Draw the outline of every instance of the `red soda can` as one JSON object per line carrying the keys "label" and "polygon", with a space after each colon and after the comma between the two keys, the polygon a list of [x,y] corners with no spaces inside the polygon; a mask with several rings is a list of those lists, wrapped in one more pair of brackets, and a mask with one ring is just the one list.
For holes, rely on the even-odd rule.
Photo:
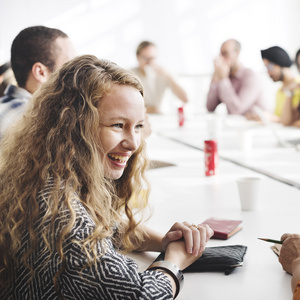
{"label": "red soda can", "polygon": [[184,114],[183,107],[179,107],[178,110],[179,125],[180,127],[184,125]]}
{"label": "red soda can", "polygon": [[205,167],[205,175],[207,176],[211,176],[216,174],[218,161],[217,141],[215,140],[207,140],[205,141],[204,142],[204,147]]}

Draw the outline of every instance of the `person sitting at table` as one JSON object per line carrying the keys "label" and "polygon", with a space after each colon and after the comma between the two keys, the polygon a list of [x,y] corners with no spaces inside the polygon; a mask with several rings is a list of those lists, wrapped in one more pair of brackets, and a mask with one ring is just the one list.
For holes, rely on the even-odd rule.
{"label": "person sitting at table", "polygon": [[[22,118],[5,132],[0,149],[0,254],[0,299],[122,299],[171,299],[178,294],[183,276],[180,270],[187,267],[201,256],[208,240],[214,233],[206,224],[175,223],[164,236],[144,226],[139,219],[135,219],[130,200],[134,194],[136,200],[147,201],[147,195],[139,192],[148,186],[145,177],[147,162],[142,131],[145,116],[142,84],[134,74],[109,61],[100,60],[90,54],[73,59],[51,75],[33,96]],[[165,261],[140,273],[135,262],[120,253],[132,250],[165,251]]]}
{"label": "person sitting at table", "polygon": [[[297,82],[293,82],[286,87],[286,90],[288,95],[285,102],[281,118],[281,123],[287,126],[295,126],[300,127],[300,102],[298,106],[295,105],[294,100],[296,98],[300,98],[300,81],[299,76],[296,81]],[[298,50],[295,57],[295,63],[299,72],[300,72],[300,50]]]}
{"label": "person sitting at table", "polygon": [[[294,118],[293,113],[299,105],[300,101],[300,90],[298,87],[300,80],[294,74],[291,68],[292,64],[293,63],[288,54],[285,50],[278,46],[274,46],[264,50],[261,50],[261,54],[264,64],[266,67],[270,78],[275,82],[282,82],[282,86],[278,90],[276,96],[276,103],[273,116],[271,116],[271,120],[276,122],[280,122],[284,125],[291,125],[292,121]],[[291,107],[292,105],[292,109],[288,109]]]}
{"label": "person sitting at table", "polygon": [[279,261],[285,271],[292,275],[291,287],[294,294],[293,300],[300,300],[300,234],[285,234],[280,238],[283,242],[280,252]]}
{"label": "person sitting at table", "polygon": [[224,103],[226,106],[229,114],[252,115],[256,115],[252,107],[257,106],[264,110],[266,110],[263,95],[263,90],[258,75],[249,68],[245,68],[239,60],[239,57],[241,49],[241,45],[236,39],[229,39],[222,44],[219,56],[214,61],[214,71],[207,96],[206,108],[209,112],[213,112],[219,104]]}
{"label": "person sitting at table", "polygon": [[32,95],[48,78],[50,74],[58,68],[64,63],[75,57],[75,49],[70,39],[67,34],[58,29],[41,26],[31,26],[20,31],[13,41],[11,48],[11,66],[18,85],[10,84],[5,91],[5,95],[0,98],[0,138],[8,127],[21,115]]}
{"label": "person sitting at table", "polygon": [[151,42],[147,41],[142,41],[138,46],[136,51],[136,55],[138,63],[138,67],[132,69],[133,72],[138,76],[142,83],[144,88],[145,96],[145,102],[147,113],[161,113],[161,108],[163,100],[164,95],[167,88],[170,88],[176,97],[184,103],[188,102],[187,94],[184,89],[180,86],[171,74],[164,69],[158,64],[156,60],[157,56],[157,48],[155,44]]}

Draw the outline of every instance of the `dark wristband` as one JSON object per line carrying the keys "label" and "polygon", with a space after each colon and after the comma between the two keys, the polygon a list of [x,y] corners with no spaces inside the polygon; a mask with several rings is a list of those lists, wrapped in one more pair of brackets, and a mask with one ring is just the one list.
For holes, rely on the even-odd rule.
{"label": "dark wristband", "polygon": [[175,299],[178,295],[183,286],[184,278],[182,271],[175,265],[170,262],[166,261],[162,260],[164,261],[157,261],[150,265],[147,270],[155,270],[160,269],[171,275],[175,282],[176,286],[176,290],[174,298]]}

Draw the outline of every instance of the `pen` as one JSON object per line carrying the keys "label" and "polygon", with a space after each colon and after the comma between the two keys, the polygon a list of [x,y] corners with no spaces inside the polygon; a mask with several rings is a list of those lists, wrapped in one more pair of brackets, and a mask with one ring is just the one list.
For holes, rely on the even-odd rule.
{"label": "pen", "polygon": [[276,240],[264,238],[257,238],[259,239],[267,242],[271,242],[277,244],[281,244],[284,242],[282,241]]}

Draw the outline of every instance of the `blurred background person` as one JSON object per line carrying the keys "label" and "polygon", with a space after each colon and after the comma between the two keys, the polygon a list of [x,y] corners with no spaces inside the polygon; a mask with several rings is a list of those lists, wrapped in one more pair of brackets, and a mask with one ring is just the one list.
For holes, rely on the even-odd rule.
{"label": "blurred background person", "polygon": [[136,51],[136,55],[138,63],[138,66],[132,70],[139,78],[142,83],[144,88],[145,102],[147,113],[161,113],[161,107],[164,95],[167,88],[170,88],[176,97],[184,103],[188,103],[188,99],[186,91],[177,83],[173,76],[160,66],[156,63],[157,53],[157,48],[155,44],[151,42],[147,41],[142,41],[138,46]]}
{"label": "blurred background person", "polygon": [[5,94],[0,100],[0,138],[8,126],[10,126],[22,111],[34,92],[39,88],[42,83],[46,82],[51,73],[57,69],[63,64],[71,59],[75,56],[75,49],[67,34],[58,29],[41,26],[34,26],[23,29],[15,38],[11,47],[11,66],[18,86],[14,85],[9,85],[5,92]]}
{"label": "blurred background person", "polygon": [[[283,125],[290,126],[295,126],[300,127],[300,102],[297,106],[297,101],[300,97],[300,91],[299,76],[296,80],[291,82],[291,84],[287,85],[285,89],[287,97],[284,105],[283,110],[281,117],[281,122]],[[298,50],[295,57],[295,62],[298,72],[300,72],[300,50]]]}
{"label": "blurred background person", "polygon": [[11,70],[10,62],[8,62],[0,66],[0,96],[1,98],[4,94],[5,89],[6,89],[9,84],[16,84],[16,83],[12,69]]}
{"label": "blurred background person", "polygon": [[[261,54],[263,62],[267,69],[269,77],[275,82],[282,82],[282,86],[278,90],[276,94],[276,102],[273,116],[271,116],[271,120],[276,122],[280,122],[285,125],[290,125],[291,119],[287,114],[287,109],[286,105],[292,105],[293,109],[297,109],[299,105],[300,99],[300,90],[296,88],[299,82],[299,78],[296,77],[291,67],[293,63],[288,54],[282,47],[274,46],[264,50],[261,50]],[[290,103],[286,103],[288,99]]]}
{"label": "blurred background person", "polygon": [[213,112],[219,104],[224,103],[226,106],[229,114],[238,114],[242,115],[251,114],[255,114],[252,107],[257,106],[263,109],[265,109],[263,94],[263,90],[258,76],[255,72],[248,68],[245,68],[239,60],[241,45],[236,39],[231,39],[224,42],[221,47],[220,54],[214,61],[214,71],[207,97],[206,107],[209,112]]}
{"label": "blurred background person", "polygon": [[282,246],[280,251],[279,260],[284,270],[293,276],[291,282],[292,290],[294,294],[294,300],[300,300],[300,234],[285,234],[280,238],[283,242]]}
{"label": "blurred background person", "polygon": [[296,54],[295,57],[295,62],[298,72],[300,72],[300,49],[299,49]]}

